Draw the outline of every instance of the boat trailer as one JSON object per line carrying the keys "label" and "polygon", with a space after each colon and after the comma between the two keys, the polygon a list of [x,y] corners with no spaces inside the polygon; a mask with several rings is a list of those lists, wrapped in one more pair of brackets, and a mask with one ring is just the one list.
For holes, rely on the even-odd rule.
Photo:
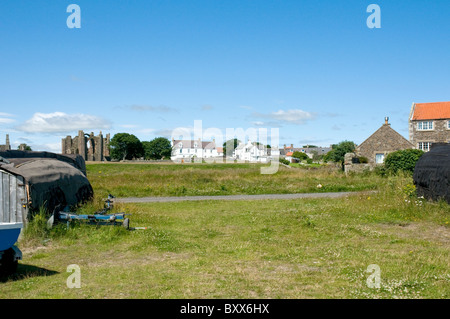
{"label": "boat trailer", "polygon": [[78,220],[89,224],[98,225],[110,225],[114,226],[119,225],[123,226],[125,229],[130,230],[130,219],[124,216],[130,215],[132,214],[120,213],[115,213],[107,214],[113,207],[112,201],[113,195],[109,194],[108,198],[105,201],[106,204],[104,209],[100,211],[93,214],[77,214],[71,213],[64,211],[59,210],[60,207],[56,207],[53,213],[49,219],[47,223],[48,228],[51,228],[57,223],[65,221],[69,229],[71,221]]}

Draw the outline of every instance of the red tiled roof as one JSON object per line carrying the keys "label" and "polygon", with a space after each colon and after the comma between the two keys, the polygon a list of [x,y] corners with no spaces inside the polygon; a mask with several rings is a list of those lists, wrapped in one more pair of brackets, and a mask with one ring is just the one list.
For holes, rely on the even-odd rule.
{"label": "red tiled roof", "polygon": [[450,102],[435,102],[433,103],[415,103],[414,114],[413,112],[412,120],[421,120],[444,119],[450,119]]}
{"label": "red tiled roof", "polygon": [[290,152],[286,153],[286,156],[292,156],[293,154],[293,152]]}

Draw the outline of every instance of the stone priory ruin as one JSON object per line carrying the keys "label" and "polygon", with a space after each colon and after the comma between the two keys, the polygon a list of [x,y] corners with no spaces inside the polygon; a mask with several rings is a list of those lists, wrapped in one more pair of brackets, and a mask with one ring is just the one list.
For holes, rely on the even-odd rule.
{"label": "stone priory ruin", "polygon": [[62,154],[67,155],[79,155],[86,161],[109,161],[110,159],[109,142],[110,144],[110,134],[108,133],[104,139],[101,130],[99,136],[94,136],[95,133],[85,134],[81,129],[75,137],[68,136],[62,139]]}

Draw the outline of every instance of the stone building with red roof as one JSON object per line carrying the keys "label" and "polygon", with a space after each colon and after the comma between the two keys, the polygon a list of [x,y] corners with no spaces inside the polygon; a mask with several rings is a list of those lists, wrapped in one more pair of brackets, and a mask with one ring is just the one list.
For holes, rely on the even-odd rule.
{"label": "stone building with red roof", "polygon": [[415,146],[413,147],[425,151],[429,151],[433,143],[450,143],[450,102],[434,102],[432,103],[413,103],[411,109],[409,119],[409,140]]}

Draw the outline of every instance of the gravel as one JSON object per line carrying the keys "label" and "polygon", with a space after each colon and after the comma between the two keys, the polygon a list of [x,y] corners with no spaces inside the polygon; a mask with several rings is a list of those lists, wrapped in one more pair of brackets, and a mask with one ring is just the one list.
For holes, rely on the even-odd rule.
{"label": "gravel", "polygon": [[222,200],[257,200],[280,199],[288,199],[311,198],[335,198],[344,197],[353,194],[357,194],[357,192],[331,192],[327,193],[309,193],[287,194],[272,194],[250,195],[228,195],[206,196],[189,196],[167,197],[144,197],[114,198],[113,201],[117,203],[140,203],[163,202],[195,201]]}

